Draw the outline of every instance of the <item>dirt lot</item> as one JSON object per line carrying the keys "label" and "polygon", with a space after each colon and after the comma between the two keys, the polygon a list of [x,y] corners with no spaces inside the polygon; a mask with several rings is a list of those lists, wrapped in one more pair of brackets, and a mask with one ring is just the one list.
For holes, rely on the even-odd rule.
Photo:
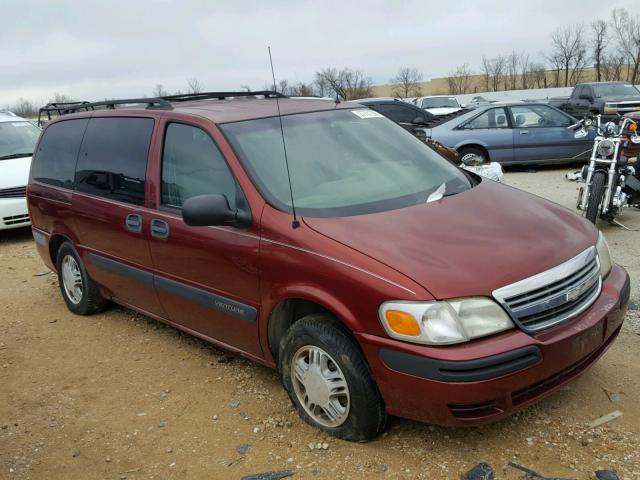
{"label": "dirt lot", "polygon": [[[27,230],[0,234],[0,444],[0,479],[118,479],[177,478],[238,479],[245,474],[282,469],[295,470],[294,478],[396,478],[455,479],[479,461],[490,462],[498,479],[519,479],[521,474],[507,465],[513,461],[549,476],[591,480],[597,468],[615,469],[622,479],[640,479],[640,318],[638,310],[631,310],[620,338],[600,362],[578,380],[530,409],[504,421],[478,429],[447,429],[393,418],[385,436],[366,444],[352,444],[333,439],[304,424],[294,412],[274,372],[216,348],[125,309],[114,307],[92,318],[69,314],[60,296],[55,275],[37,275],[45,270]],[[537,172],[509,172],[507,182],[572,208],[575,202],[575,185],[562,179],[567,169],[547,168]],[[640,258],[639,233],[603,225],[616,261],[625,266],[632,276],[632,302],[639,303]],[[625,415],[597,429],[587,428],[589,421],[618,409]],[[619,219],[632,229],[640,229],[640,211],[628,211]],[[328,443],[327,449],[310,449],[309,444]],[[496,206],[496,214],[509,206]]]}

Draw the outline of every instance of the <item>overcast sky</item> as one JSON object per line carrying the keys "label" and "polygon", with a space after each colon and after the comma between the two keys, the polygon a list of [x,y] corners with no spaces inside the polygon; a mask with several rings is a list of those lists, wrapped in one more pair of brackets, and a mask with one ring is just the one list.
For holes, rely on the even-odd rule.
{"label": "overcast sky", "polygon": [[186,77],[196,77],[207,90],[237,90],[243,84],[259,90],[271,80],[266,45],[272,46],[277,80],[310,81],[317,70],[329,66],[359,68],[377,83],[387,83],[400,66],[416,66],[427,79],[445,75],[456,66],[468,62],[474,70],[478,69],[482,54],[490,56],[525,50],[535,56],[549,49],[551,33],[560,26],[575,23],[589,24],[593,19],[609,17],[612,8],[624,7],[632,11],[638,2],[623,0],[436,1],[422,0],[389,1],[224,0],[192,1],[102,0],[0,0],[0,106],[11,104],[22,96],[41,104],[57,92],[81,99],[123,98],[150,95],[155,85],[161,82],[169,92],[186,89]]}

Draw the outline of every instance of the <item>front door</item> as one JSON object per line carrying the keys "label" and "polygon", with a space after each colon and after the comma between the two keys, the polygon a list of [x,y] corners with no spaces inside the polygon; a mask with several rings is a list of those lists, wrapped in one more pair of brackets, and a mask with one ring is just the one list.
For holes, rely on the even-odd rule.
{"label": "front door", "polygon": [[514,127],[513,131],[514,161],[559,160],[581,158],[581,154],[590,150],[590,140],[586,137],[576,139],[574,130],[566,128],[574,122],[571,117],[555,109],[545,105],[510,106]]}
{"label": "front door", "polygon": [[232,208],[244,197],[222,154],[204,125],[187,124],[166,119],[163,126],[164,135],[160,173],[157,183],[160,190],[158,209],[151,218],[151,254],[156,270],[155,283],[159,298],[170,320],[193,332],[257,356],[262,356],[258,334],[259,282],[258,278],[259,232],[255,226],[245,230],[231,227],[192,227],[185,224],[181,216],[181,207],[186,199],[201,194],[224,194]]}
{"label": "front door", "polygon": [[474,144],[478,144],[482,145],[487,149],[491,161],[500,162],[509,162],[513,161],[513,136],[507,113],[503,107],[496,107],[487,109],[451,132],[451,138],[445,143],[462,150],[465,145]]}

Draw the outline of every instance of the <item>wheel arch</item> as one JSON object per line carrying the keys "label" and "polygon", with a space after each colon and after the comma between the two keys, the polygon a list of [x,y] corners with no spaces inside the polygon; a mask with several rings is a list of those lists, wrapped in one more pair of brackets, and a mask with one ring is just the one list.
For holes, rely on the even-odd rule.
{"label": "wheel arch", "polygon": [[468,149],[475,148],[481,150],[486,155],[486,159],[490,161],[491,157],[487,146],[480,143],[466,143],[461,145],[456,146],[456,149],[460,154],[462,157],[464,149]]}
{"label": "wheel arch", "polygon": [[65,235],[60,233],[56,233],[51,236],[49,240],[48,248],[50,257],[52,263],[57,270],[57,255],[59,250],[63,243],[67,242],[73,243],[70,238]]}
{"label": "wheel arch", "polygon": [[277,360],[279,352],[279,342],[291,326],[299,320],[310,314],[324,313],[333,317],[344,327],[344,331],[352,340],[359,350],[361,348],[352,332],[358,331],[358,323],[353,315],[347,310],[345,305],[338,301],[330,302],[313,295],[302,295],[293,293],[277,300],[269,310],[267,317],[266,334],[266,346],[273,359]]}

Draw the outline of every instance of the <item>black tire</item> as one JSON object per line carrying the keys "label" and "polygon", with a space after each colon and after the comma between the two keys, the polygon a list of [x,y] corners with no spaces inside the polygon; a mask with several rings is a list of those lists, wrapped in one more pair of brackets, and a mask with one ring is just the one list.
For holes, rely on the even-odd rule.
{"label": "black tire", "polygon": [[485,151],[480,148],[476,147],[463,147],[459,149],[460,161],[464,163],[463,158],[464,160],[465,156],[475,155],[475,156],[483,159],[482,164],[491,160],[488,155]]}
{"label": "black tire", "polygon": [[[361,352],[352,339],[344,326],[332,316],[325,314],[311,314],[297,321],[286,333],[280,342],[279,369],[283,385],[302,419],[309,424],[331,435],[344,440],[361,442],[369,440],[380,434],[385,429],[387,417],[383,401],[373,378]],[[335,363],[346,381],[349,399],[349,409],[345,420],[338,426],[326,426],[315,420],[305,409],[295,391],[292,375],[292,365],[295,354],[307,347],[319,348],[328,354]]]}
{"label": "black tire", "polygon": [[[101,294],[96,284],[89,276],[77,252],[71,243],[67,241],[62,244],[57,253],[57,259],[56,263],[58,275],[58,281],[63,298],[69,310],[75,314],[84,315],[90,315],[102,311],[106,307],[108,302]],[[79,296],[79,301],[75,301],[71,298],[71,294],[66,291],[63,275],[63,262],[70,256],[75,262],[78,268],[79,278],[81,281],[81,293]]]}
{"label": "black tire", "polygon": [[606,174],[599,171],[594,173],[589,190],[585,215],[589,221],[595,224],[600,212],[600,207],[603,200],[603,197],[606,180]]}

